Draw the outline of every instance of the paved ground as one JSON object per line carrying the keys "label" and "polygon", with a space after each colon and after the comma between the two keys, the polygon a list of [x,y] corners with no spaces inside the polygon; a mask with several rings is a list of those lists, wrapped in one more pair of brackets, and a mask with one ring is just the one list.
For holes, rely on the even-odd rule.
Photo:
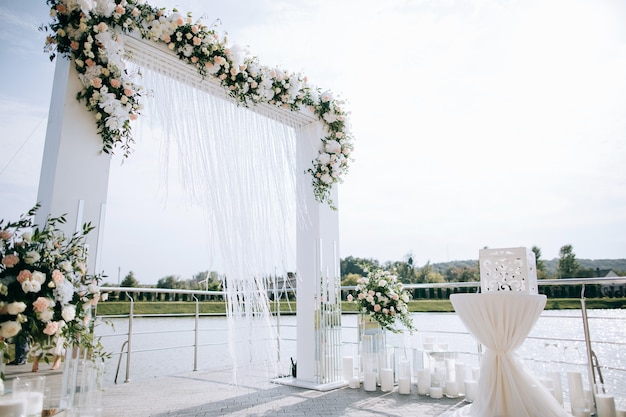
{"label": "paved ground", "polygon": [[435,400],[415,394],[401,395],[396,391],[388,393],[378,392],[366,392],[362,389],[343,388],[324,392],[276,384],[266,378],[248,376],[245,383],[234,385],[229,383],[233,374],[228,370],[220,371],[202,371],[135,382],[106,388],[102,402],[104,407],[102,417],[137,416],[167,417],[208,416],[228,416],[232,417],[255,416],[298,416],[315,417],[338,416],[361,417],[384,416],[439,416],[463,402],[459,399],[449,399]]}
{"label": "paved ground", "polygon": [[[231,417],[291,416],[314,417],[344,416],[349,417],[363,417],[384,416],[391,417],[410,416],[414,417],[431,416],[443,416],[447,412],[465,404],[459,399],[449,399],[433,400],[428,397],[418,396],[415,392],[410,395],[399,395],[397,391],[386,393],[380,391],[366,392],[362,389],[344,388],[323,392],[273,383],[268,377],[248,375],[237,385],[231,383],[233,375],[229,369],[218,371],[200,371],[177,375],[134,381],[104,388],[101,417],[189,417],[193,416],[212,417],[224,416]],[[60,387],[61,371],[49,371],[49,365],[43,363],[39,374],[47,376],[47,385],[52,388]],[[29,365],[19,366],[9,366],[5,368],[7,382],[19,375],[31,375]]]}

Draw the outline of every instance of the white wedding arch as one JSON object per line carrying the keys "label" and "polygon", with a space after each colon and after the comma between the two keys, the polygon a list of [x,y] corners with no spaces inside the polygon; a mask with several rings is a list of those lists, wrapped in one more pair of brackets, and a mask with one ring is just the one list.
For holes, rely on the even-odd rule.
{"label": "white wedding arch", "polygon": [[[88,221],[97,227],[89,242],[91,272],[99,271],[111,155],[119,147],[128,155],[132,148],[131,122],[140,114],[142,90],[124,67],[129,61],[151,75],[160,87],[153,95],[165,94],[167,102],[156,105],[166,132],[176,144],[196,201],[205,206],[210,231],[226,266],[228,301],[233,316],[246,318],[231,329],[235,346],[242,334],[248,335],[258,312],[267,312],[266,292],[261,277],[282,262],[283,251],[289,251],[288,228],[279,225],[287,217],[294,218],[297,289],[297,378],[290,383],[323,390],[341,385],[341,355],[339,283],[340,275],[336,184],[348,168],[352,143],[345,111],[330,93],[310,87],[303,76],[262,66],[253,58],[243,57],[218,36],[215,31],[176,13],[169,14],[145,4],[129,0],[115,1],[49,0],[53,16],[48,43],[53,55],[62,54],[57,59],[38,197],[41,205],[39,217],[67,213],[69,229]],[[227,154],[233,171],[222,173],[228,168],[212,169]],[[240,148],[247,142],[250,149]]]}

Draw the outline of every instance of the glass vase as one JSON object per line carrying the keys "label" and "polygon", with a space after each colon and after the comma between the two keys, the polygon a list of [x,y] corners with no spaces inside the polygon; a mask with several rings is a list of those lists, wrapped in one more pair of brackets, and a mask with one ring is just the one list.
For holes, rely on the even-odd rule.
{"label": "glass vase", "polygon": [[101,415],[101,398],[102,388],[103,366],[101,362],[94,362],[91,358],[89,352],[82,350],[75,346],[67,349],[65,359],[64,369],[62,378],[61,391],[59,398],[59,410],[71,410],[71,415],[76,416],[92,416],[97,417]]}
{"label": "glass vase", "polygon": [[359,352],[361,363],[361,372],[372,372],[376,374],[376,379],[378,386],[381,382],[380,375],[380,369],[391,367],[388,356],[386,346],[386,330],[373,317],[368,314],[360,314],[358,320],[359,348]]}

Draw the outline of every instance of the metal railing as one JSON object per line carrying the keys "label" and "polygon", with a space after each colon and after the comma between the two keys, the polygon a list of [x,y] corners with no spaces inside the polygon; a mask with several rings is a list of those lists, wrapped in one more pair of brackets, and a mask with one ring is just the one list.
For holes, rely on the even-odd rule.
{"label": "metal railing", "polygon": [[[200,347],[222,345],[226,343],[199,343],[199,335],[201,331],[199,324],[200,317],[212,315],[200,313],[198,296],[224,296],[224,291],[179,290],[171,289],[148,288],[108,287],[102,287],[102,292],[119,293],[125,294],[129,301],[128,330],[126,334],[116,334],[108,336],[127,336],[119,353],[118,366],[115,379],[116,384],[122,360],[122,355],[126,354],[125,373],[125,383],[131,382],[131,357],[140,350],[133,350],[133,339],[142,335],[133,331],[133,323],[136,318],[163,316],[158,314],[134,314],[134,308],[135,298],[130,294],[147,293],[190,295],[195,305],[195,314],[177,314],[176,317],[194,317],[194,328],[190,330],[180,330],[164,329],[162,333],[170,333],[174,331],[194,331],[194,341],[192,345],[182,345],[166,347],[155,347],[141,350],[141,352],[181,348],[193,348],[193,371],[198,370],[198,355]],[[538,282],[539,286],[568,285],[581,285],[583,289],[581,296],[581,307],[584,335],[582,339],[573,337],[559,340],[564,342],[585,343],[589,380],[593,387],[596,377],[602,378],[602,366],[592,348],[592,342],[589,332],[589,319],[587,315],[584,290],[589,285],[626,285],[626,277],[612,277],[608,278],[580,278],[549,280],[542,280]],[[436,289],[440,288],[477,290],[481,284],[477,282],[462,283],[458,282],[450,283],[414,284],[404,285],[408,289]],[[294,326],[280,322],[280,295],[274,292],[275,301],[277,333],[280,339],[280,328]],[[593,341],[593,344],[601,343],[618,344],[622,349],[626,349],[626,340],[618,342]],[[469,336],[468,332],[448,332],[444,330],[439,330],[432,333],[451,334],[461,334]],[[621,363],[619,367],[611,367],[611,369],[626,374],[626,365]],[[547,344],[555,342],[550,337],[538,338]],[[346,286],[341,288],[342,292],[353,291],[355,287]],[[295,338],[282,338],[282,342],[295,342]],[[122,318],[127,316],[123,315],[115,318]],[[281,345],[279,340],[278,346],[280,350]],[[355,343],[349,341],[343,343]]]}

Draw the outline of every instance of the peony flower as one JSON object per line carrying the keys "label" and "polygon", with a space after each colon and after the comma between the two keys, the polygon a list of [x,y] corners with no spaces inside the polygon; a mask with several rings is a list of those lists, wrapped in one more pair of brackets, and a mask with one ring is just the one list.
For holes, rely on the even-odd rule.
{"label": "peony flower", "polygon": [[65,278],[63,274],[59,270],[55,269],[52,273],[52,277],[53,281],[57,284],[61,283]]}
{"label": "peony flower", "polygon": [[27,305],[23,302],[20,302],[16,301],[11,303],[7,304],[6,308],[9,315],[17,315],[25,311]]}
{"label": "peony flower", "polygon": [[43,333],[47,335],[52,336],[56,334],[59,328],[59,326],[57,322],[51,321],[46,324],[45,330],[44,328]]}
{"label": "peony flower", "polygon": [[31,271],[27,270],[21,270],[18,275],[17,280],[20,284],[31,279],[32,274]]}
{"label": "peony flower", "polygon": [[9,268],[15,267],[14,266],[19,263],[19,257],[15,255],[11,254],[7,254],[9,255],[4,256],[0,262],[6,267]]}
{"label": "peony flower", "polygon": [[32,304],[33,309],[36,313],[40,313],[44,311],[53,305],[54,305],[52,301],[48,298],[44,297],[38,297]]}
{"label": "peony flower", "polygon": [[17,335],[21,330],[21,325],[16,321],[8,321],[0,323],[0,337],[5,339],[13,337]]}

